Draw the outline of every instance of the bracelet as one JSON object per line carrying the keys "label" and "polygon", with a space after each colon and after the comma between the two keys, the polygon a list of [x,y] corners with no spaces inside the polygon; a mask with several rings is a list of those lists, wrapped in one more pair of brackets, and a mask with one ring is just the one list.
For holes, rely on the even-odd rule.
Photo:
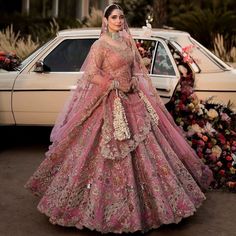
{"label": "bracelet", "polygon": [[136,76],[132,76],[131,79],[135,80],[137,83],[139,80],[140,79]]}
{"label": "bracelet", "polygon": [[111,89],[118,89],[120,84],[119,81],[115,80],[113,80],[112,83],[111,87],[113,88]]}

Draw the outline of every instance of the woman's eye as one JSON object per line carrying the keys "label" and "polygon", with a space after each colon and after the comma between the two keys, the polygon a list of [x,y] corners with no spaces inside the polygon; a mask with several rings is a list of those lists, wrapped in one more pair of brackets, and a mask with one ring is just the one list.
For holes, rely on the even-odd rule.
{"label": "woman's eye", "polygon": [[117,16],[113,16],[110,18],[115,19],[117,18]]}

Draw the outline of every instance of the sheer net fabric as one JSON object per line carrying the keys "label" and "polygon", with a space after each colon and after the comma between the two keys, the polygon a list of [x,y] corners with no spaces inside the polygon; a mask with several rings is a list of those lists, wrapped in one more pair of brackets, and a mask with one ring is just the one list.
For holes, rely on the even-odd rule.
{"label": "sheer net fabric", "polygon": [[[146,70],[136,49],[125,23],[125,29],[121,34],[122,43],[115,42],[102,31],[101,37],[93,45],[83,67],[84,74],[82,79],[78,81],[77,87],[63,112],[59,118],[51,134],[52,145],[50,146],[45,159],[27,182],[26,187],[41,198],[37,208],[49,217],[51,223],[66,226],[74,226],[80,229],[84,227],[104,233],[112,232],[116,233],[142,231],[146,231],[152,228],[158,228],[161,224],[177,223],[183,218],[192,215],[201,204],[205,197],[201,189],[206,189],[212,180],[212,173],[200,160],[185,140],[180,130],[175,124],[155,90],[152,86]],[[119,92],[127,119],[131,137],[122,141],[118,141],[114,138],[113,115],[113,106],[117,93],[110,85],[113,79],[123,83],[131,82],[133,76],[138,77],[138,85],[136,90],[129,93]],[[145,96],[158,116],[158,125],[154,122],[144,102],[139,95],[140,90]]]}

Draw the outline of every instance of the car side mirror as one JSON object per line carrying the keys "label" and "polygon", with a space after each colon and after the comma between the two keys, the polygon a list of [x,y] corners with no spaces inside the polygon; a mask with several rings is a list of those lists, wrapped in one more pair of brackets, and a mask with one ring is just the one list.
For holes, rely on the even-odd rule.
{"label": "car side mirror", "polygon": [[34,72],[36,72],[40,73],[44,72],[44,64],[42,60],[40,60],[36,62],[35,65]]}

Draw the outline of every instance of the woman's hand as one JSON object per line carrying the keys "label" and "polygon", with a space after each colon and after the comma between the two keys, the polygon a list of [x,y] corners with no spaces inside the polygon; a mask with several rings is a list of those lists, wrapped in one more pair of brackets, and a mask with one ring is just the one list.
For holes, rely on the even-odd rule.
{"label": "woman's hand", "polygon": [[137,91],[138,85],[138,81],[137,77],[132,77],[131,81],[123,81],[113,80],[111,84],[111,89],[117,89],[125,93]]}
{"label": "woman's hand", "polygon": [[128,93],[130,91],[131,87],[131,83],[127,81],[128,82],[121,81],[123,82],[119,84],[118,89],[122,91],[123,92]]}
{"label": "woman's hand", "polygon": [[138,87],[138,78],[134,76],[133,78],[132,76],[131,84],[131,88],[133,91],[137,91]]}

